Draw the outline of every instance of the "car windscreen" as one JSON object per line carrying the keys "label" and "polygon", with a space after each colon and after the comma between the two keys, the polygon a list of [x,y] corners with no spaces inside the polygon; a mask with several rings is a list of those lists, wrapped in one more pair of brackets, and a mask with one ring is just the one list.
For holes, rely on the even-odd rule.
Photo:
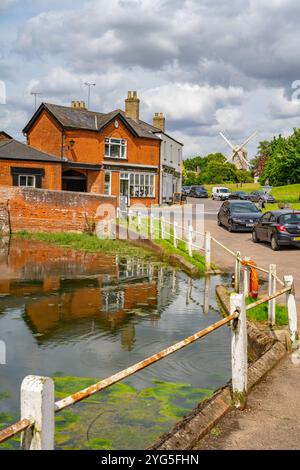
{"label": "car windscreen", "polygon": [[224,193],[229,193],[229,190],[224,188],[220,189],[219,188],[219,192]]}
{"label": "car windscreen", "polygon": [[231,205],[231,212],[236,213],[258,213],[259,211],[255,205],[253,204],[242,204],[236,203]]}
{"label": "car windscreen", "polygon": [[300,213],[289,213],[291,214],[286,214],[281,216],[280,218],[280,222],[282,225],[295,224],[299,224],[300,226]]}

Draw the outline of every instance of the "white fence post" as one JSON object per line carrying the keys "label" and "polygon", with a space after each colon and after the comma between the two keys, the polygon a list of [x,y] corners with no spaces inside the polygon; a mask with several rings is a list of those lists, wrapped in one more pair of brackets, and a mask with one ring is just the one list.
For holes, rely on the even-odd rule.
{"label": "white fence post", "polygon": [[205,232],[205,268],[206,272],[212,271],[211,270],[211,233],[209,232]]}
{"label": "white fence post", "polygon": [[246,308],[245,299],[243,294],[232,294],[230,297],[230,313],[232,314],[239,310],[239,318],[233,321],[232,330],[232,339],[231,343],[232,359],[232,384],[233,402],[236,408],[245,409],[247,398],[247,377],[248,369],[247,346],[247,329]]}
{"label": "white fence post", "polygon": [[29,419],[34,421],[34,425],[23,432],[21,438],[21,445],[23,450],[54,450],[54,402],[54,383],[52,379],[47,377],[27,376],[23,381],[21,387],[21,419]]}
{"label": "white fence post", "polygon": [[[272,264],[269,267],[269,295],[272,295],[276,293],[276,265]],[[276,297],[268,302],[268,322],[270,326],[274,326],[276,322]]]}
{"label": "white fence post", "polygon": [[138,228],[140,229],[142,224],[141,217],[141,212],[139,211],[137,215],[138,219]]}
{"label": "white fence post", "polygon": [[284,276],[284,282],[286,287],[291,287],[291,291],[287,293],[286,297],[287,297],[288,318],[289,320],[289,328],[292,345],[292,348],[295,349],[298,347],[298,341],[299,337],[298,337],[297,314],[297,308],[295,298],[294,281],[293,276]]}
{"label": "white fence post", "polygon": [[241,260],[241,254],[238,250],[236,253],[235,272],[235,291],[236,293],[240,293],[241,275],[241,263],[240,258]]}
{"label": "white fence post", "polygon": [[[249,296],[250,288],[250,270],[249,265],[245,264],[244,267],[244,293],[245,297],[247,297]],[[245,257],[244,260],[246,263],[250,261],[250,257]]]}
{"label": "white fence post", "polygon": [[173,233],[174,247],[177,248],[178,242],[177,244],[178,233],[177,226],[178,228],[178,224],[175,220],[174,222],[173,227]]}
{"label": "white fence post", "polygon": [[119,219],[121,214],[120,207],[117,207],[117,218]]}
{"label": "white fence post", "polygon": [[193,255],[193,226],[190,224],[188,228],[188,248],[189,256],[192,257]]}
{"label": "white fence post", "polygon": [[161,216],[161,225],[160,223],[161,227],[161,238],[164,239],[165,239],[165,220],[163,216]]}
{"label": "white fence post", "polygon": [[133,217],[132,211],[133,210],[129,209],[128,214],[129,223],[131,224],[132,222],[132,215]]}
{"label": "white fence post", "polygon": [[151,213],[150,216],[150,237],[152,240],[154,233],[154,214]]}

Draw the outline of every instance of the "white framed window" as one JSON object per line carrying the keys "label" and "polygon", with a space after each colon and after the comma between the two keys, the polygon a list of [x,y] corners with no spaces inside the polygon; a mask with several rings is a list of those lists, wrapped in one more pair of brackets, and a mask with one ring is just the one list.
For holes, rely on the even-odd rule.
{"label": "white framed window", "polygon": [[105,141],[105,157],[110,158],[123,159],[127,159],[127,140],[123,139],[113,138],[106,138]]}
{"label": "white framed window", "polygon": [[130,182],[130,197],[144,198],[151,197],[155,197],[155,175],[148,173],[131,173],[129,178]]}
{"label": "white framed window", "polygon": [[104,194],[107,195],[111,195],[111,171],[105,171],[104,176]]}
{"label": "white framed window", "polygon": [[33,175],[24,175],[20,174],[19,176],[18,174],[18,186],[25,187],[36,187],[36,177]]}

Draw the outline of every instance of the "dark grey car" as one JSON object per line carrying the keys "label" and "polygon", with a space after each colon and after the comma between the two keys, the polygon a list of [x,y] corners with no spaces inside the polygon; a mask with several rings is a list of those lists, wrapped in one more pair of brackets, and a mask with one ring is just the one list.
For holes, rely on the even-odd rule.
{"label": "dark grey car", "polygon": [[255,243],[262,242],[267,242],[271,244],[271,248],[276,251],[280,249],[283,246],[288,246],[288,245],[300,248],[300,211],[284,210],[278,210],[276,211],[272,211],[265,213],[255,225],[252,234],[252,238]]}
{"label": "dark grey car", "polygon": [[250,201],[242,201],[230,200],[223,203],[220,209],[217,217],[218,225],[226,227],[230,231],[247,231],[252,232],[255,222],[261,218],[261,213],[254,203]]}
{"label": "dark grey car", "polygon": [[253,191],[253,192],[249,194],[249,200],[253,201],[251,202],[262,203],[275,203],[276,201],[276,199],[270,194],[262,190],[258,190],[260,191]]}

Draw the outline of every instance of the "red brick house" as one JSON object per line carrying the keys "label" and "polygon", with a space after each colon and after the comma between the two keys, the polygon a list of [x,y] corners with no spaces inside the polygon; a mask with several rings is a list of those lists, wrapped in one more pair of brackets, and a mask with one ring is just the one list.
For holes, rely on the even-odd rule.
{"label": "red brick house", "polygon": [[73,102],[71,107],[43,103],[23,130],[27,137],[28,145],[60,159],[62,166],[62,189],[66,190],[99,193],[118,196],[120,205],[142,203],[149,206],[160,201],[160,153],[162,140],[160,136],[162,129],[143,122],[139,115],[139,100],[136,92],[128,92],[128,96],[125,102],[125,112],[119,109],[105,114],[87,110],[83,102]]}

